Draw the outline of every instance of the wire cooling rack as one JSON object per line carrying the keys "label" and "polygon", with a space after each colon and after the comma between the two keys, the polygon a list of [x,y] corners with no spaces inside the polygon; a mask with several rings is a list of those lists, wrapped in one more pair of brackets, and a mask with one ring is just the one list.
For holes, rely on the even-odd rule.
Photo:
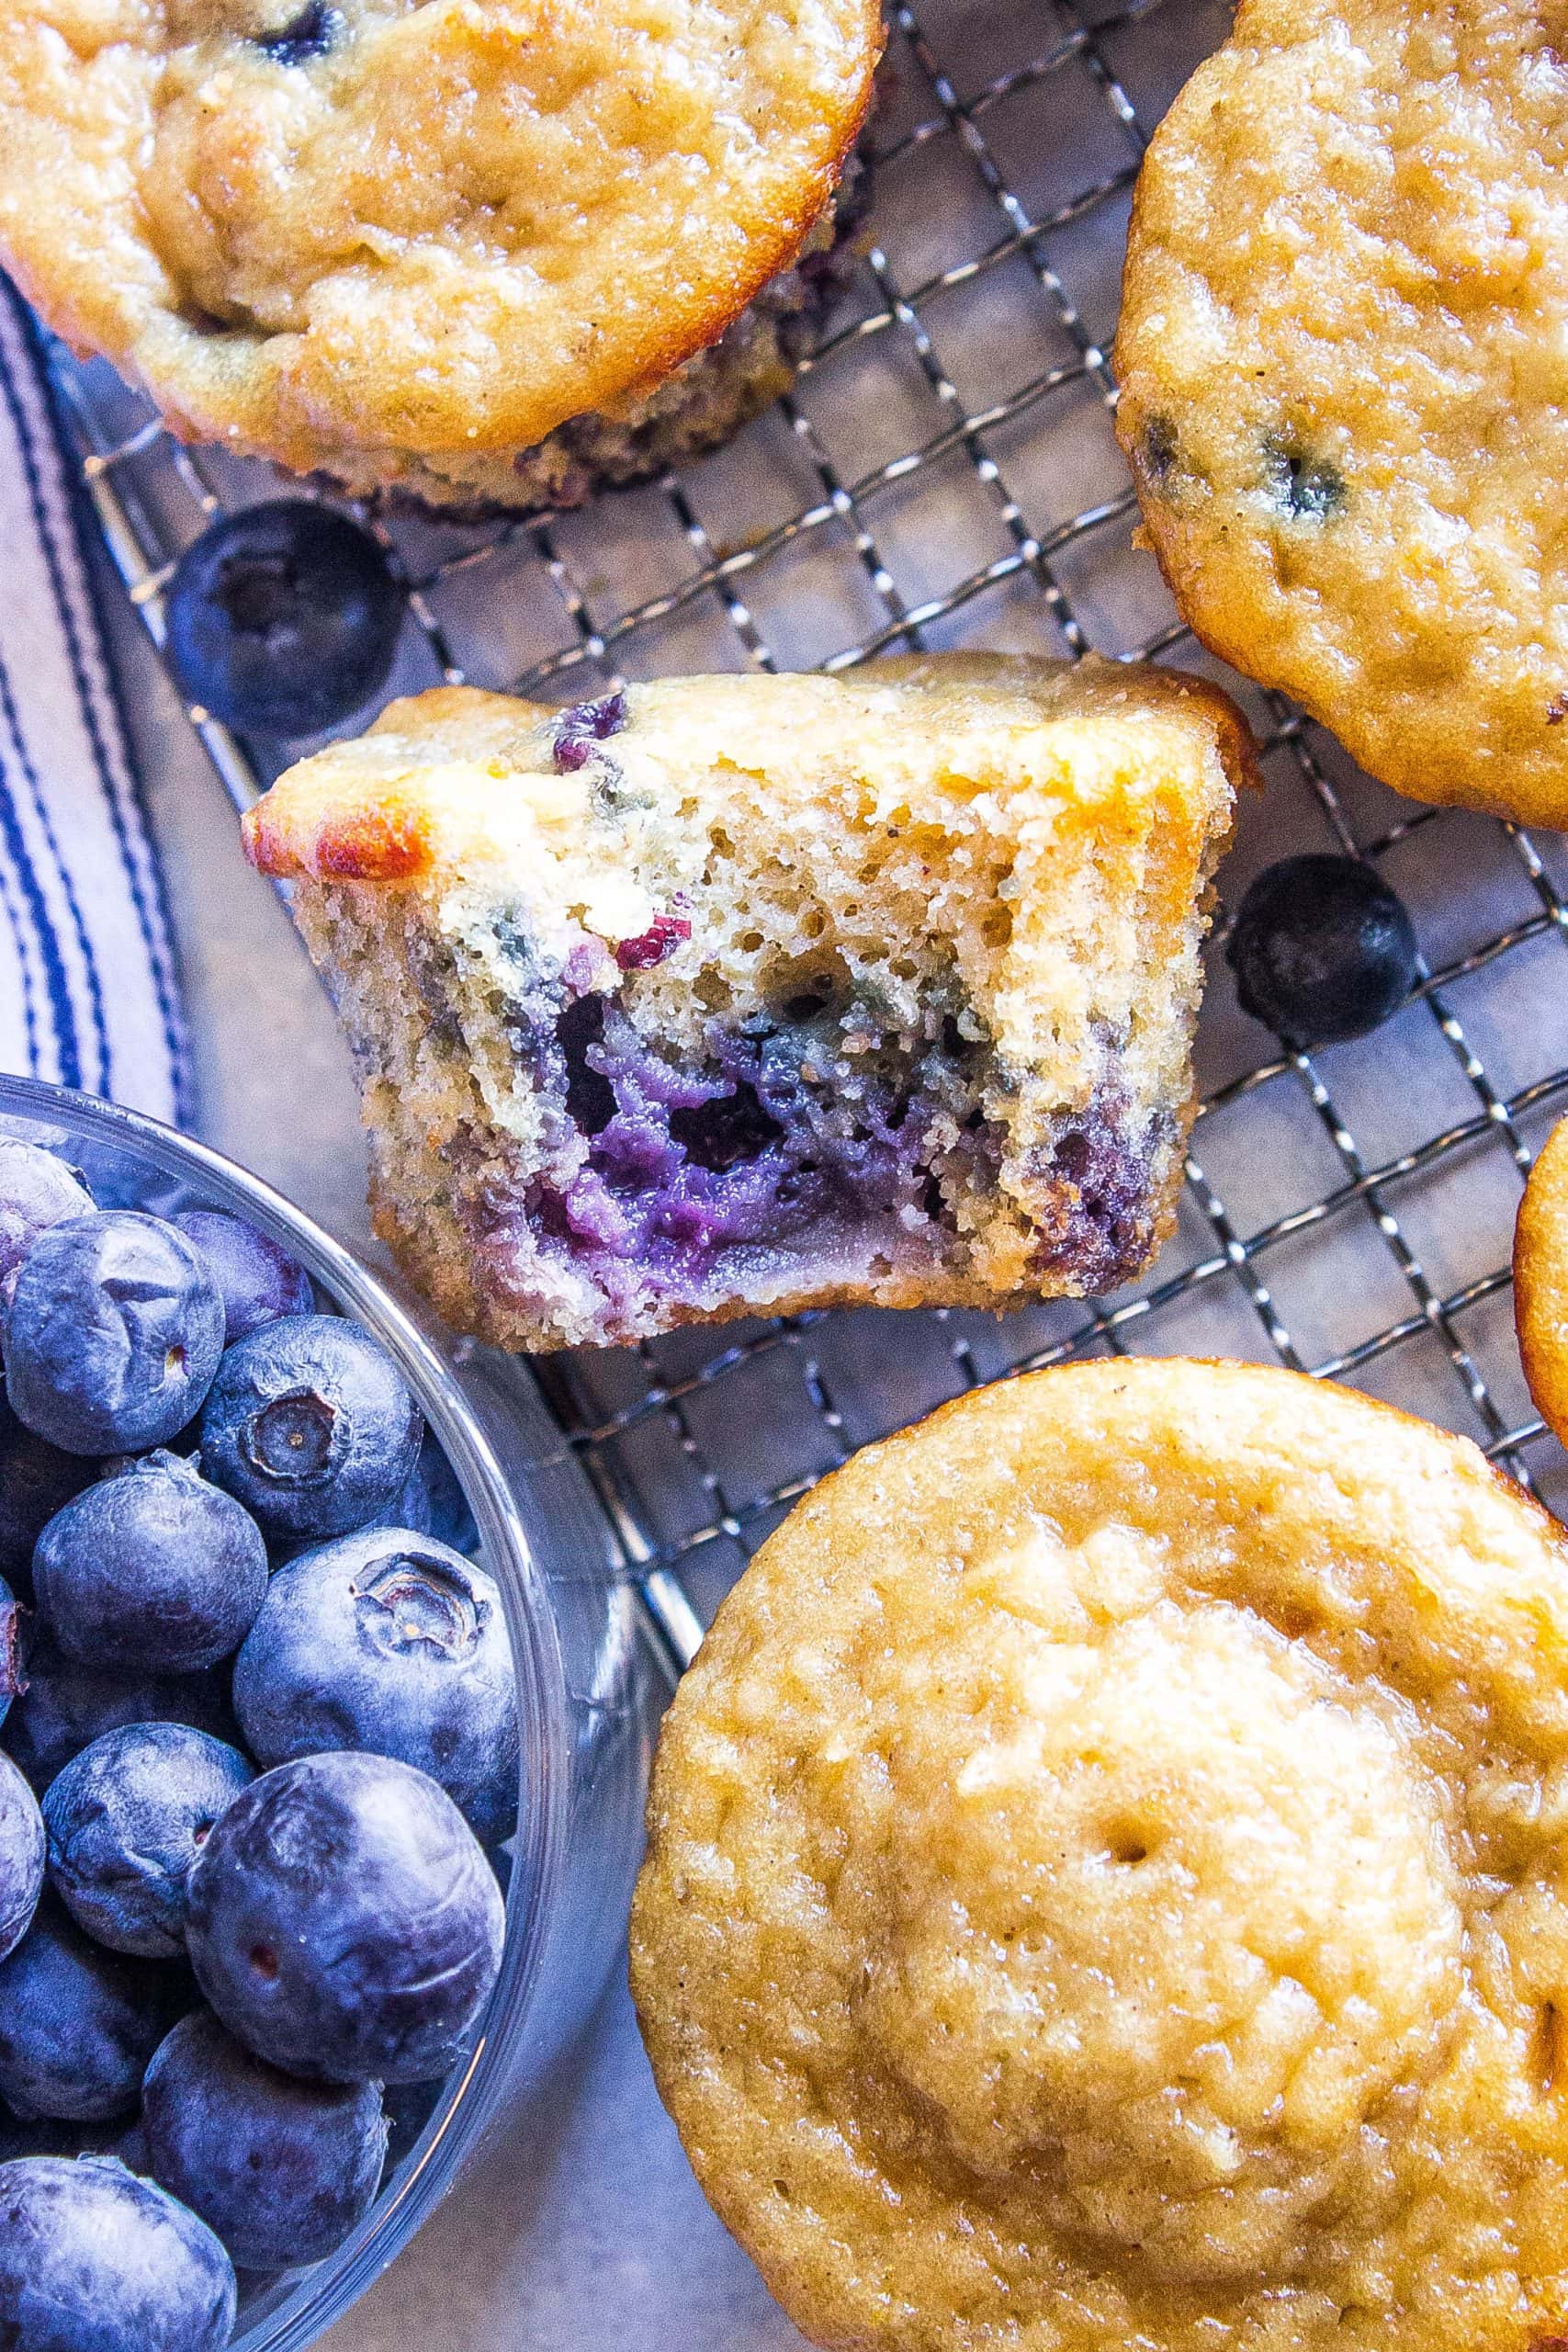
{"label": "wire cooling rack", "polygon": [[[1292,1053],[1240,1012],[1217,953],[1198,1044],[1202,1100],[1177,1233],[1145,1283],[1097,1303],[1060,1302],[1010,1314],[840,1312],[686,1332],[631,1352],[557,1358],[535,1367],[563,1435],[594,1485],[674,1672],[746,1557],[797,1496],[856,1448],[967,1387],[1022,1369],[1122,1351],[1242,1355],[1348,1382],[1462,1431],[1548,1502],[1568,1503],[1564,1460],[1532,1412],[1514,1346],[1508,1263],[1515,1209],[1532,1152],[1568,1098],[1568,854],[1562,838],[1397,799],[1361,775],[1326,733],[1208,660],[1179,627],[1151,560],[1130,550],[1134,501],[1112,436],[1111,345],[1130,188],[1157,115],[1229,22],[1215,0],[928,0],[895,6],[872,137],[874,200],[852,289],[794,394],[724,453],[586,511],[476,530],[422,519],[370,517],[412,589],[397,689],[461,678],[568,700],[626,677],[745,666],[840,669],[882,651],[970,645],[1167,659],[1222,679],[1246,706],[1263,741],[1267,795],[1247,809],[1221,887],[1232,904],[1258,866],[1299,849],[1335,848],[1371,861],[1412,907],[1425,956],[1412,1001],[1373,1037],[1314,1055]],[[106,369],[57,356],[56,379],[108,547],[155,644],[171,560],[219,507],[279,490],[269,469],[181,448]],[[223,784],[244,805],[269,772],[265,758],[193,714]]]}

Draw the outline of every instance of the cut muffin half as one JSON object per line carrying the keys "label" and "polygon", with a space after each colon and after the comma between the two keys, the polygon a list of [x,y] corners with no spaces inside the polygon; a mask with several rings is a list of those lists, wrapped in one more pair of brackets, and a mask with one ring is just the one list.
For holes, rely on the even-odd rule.
{"label": "cut muffin half", "polygon": [[637,1340],[690,1321],[856,1301],[982,1305],[1113,1287],[1141,1271],[1168,1223],[1191,1106],[1190,1057],[1210,878],[1251,752],[1243,721],[1217,690],[1168,673],[998,657],[884,663],[852,677],[710,677],[638,685],[563,712],[459,688],[393,705],[366,739],[321,752],[287,775],[245,821],[251,858],[294,883],[296,918],[334,991],[360,1065],[378,1228],[450,1322],[512,1348]]}

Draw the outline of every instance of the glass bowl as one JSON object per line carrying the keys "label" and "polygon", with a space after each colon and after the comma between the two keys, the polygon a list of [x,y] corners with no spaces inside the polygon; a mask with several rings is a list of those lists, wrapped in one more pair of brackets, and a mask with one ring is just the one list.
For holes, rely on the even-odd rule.
{"label": "glass bowl", "polygon": [[641,1839],[641,1814],[653,1711],[650,1664],[606,1520],[523,1364],[451,1336],[267,1186],[200,1144],[137,1114],[41,1082],[0,1076],[0,1134],[50,1145],[84,1171],[101,1206],[140,1205],[164,1216],[197,1205],[232,1213],[270,1233],[301,1261],[326,1295],[386,1346],[412,1386],[461,1485],[479,1529],[483,1562],[503,1594],[520,1697],[522,1805],[507,1893],[507,1929],[501,1973],[478,2046],[458,2076],[440,2086],[411,2144],[400,2148],[395,2108],[392,2158],[378,2203],[337,2250],[320,2264],[271,2283],[243,2299],[232,2352],[305,2352],[403,2248],[510,2107],[534,2086],[587,2015],[620,1943]]}

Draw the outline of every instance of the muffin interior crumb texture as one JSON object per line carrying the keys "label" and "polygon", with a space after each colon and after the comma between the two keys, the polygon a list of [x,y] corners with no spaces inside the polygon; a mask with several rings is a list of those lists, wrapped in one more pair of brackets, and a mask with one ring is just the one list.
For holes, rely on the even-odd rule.
{"label": "muffin interior crumb texture", "polygon": [[1568,2315],[1568,1916],[1562,1894],[1562,1790],[1568,1775],[1568,1562],[1558,1530],[1466,1444],[1355,1396],[1262,1369],[1144,1360],[1041,1374],[984,1393],[857,1459],[799,1506],[725,1603],[667,1719],[633,1924],[633,1983],[659,2083],[708,2194],[804,2331],[827,2346],[1080,2352],[1256,2346],[1258,2352],[1546,2352]]}
{"label": "muffin interior crumb texture", "polygon": [[297,881],[296,915],[333,984],[360,1064],[380,1228],[452,1321],[512,1346],[633,1339],[694,1318],[850,1299],[995,1303],[1014,1295],[1104,1290],[1139,1272],[1168,1220],[1190,1108],[1190,1047],[1209,876],[1248,756],[1239,719],[1213,689],[1159,673],[956,657],[838,681],[801,677],[670,681],[558,712],[455,689],[394,707],[363,742],[334,747],[290,772],[249,820],[252,855]]}
{"label": "muffin interior crumb texture", "polygon": [[[59,334],[104,355],[152,395],[177,431],[370,489],[403,487],[432,502],[527,503],[570,494],[585,466],[614,481],[730,428],[787,379],[792,314],[810,311],[809,288],[785,277],[823,220],[867,104],[881,35],[875,0],[604,0],[560,9],[506,0],[22,0],[0,12],[0,257]],[[698,411],[683,446],[652,396],[689,362],[698,375],[680,391]],[[762,311],[736,325],[773,280]]]}

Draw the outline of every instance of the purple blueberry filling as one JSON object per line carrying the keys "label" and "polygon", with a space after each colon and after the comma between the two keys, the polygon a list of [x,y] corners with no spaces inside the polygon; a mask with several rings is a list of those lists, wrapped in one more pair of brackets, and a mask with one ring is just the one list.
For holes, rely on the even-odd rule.
{"label": "purple blueberry filling", "polygon": [[551,753],[558,773],[573,773],[581,769],[594,756],[595,747],[622,730],[627,723],[628,712],[626,694],[618,689],[606,696],[569,706],[559,716]]}
{"label": "purple blueberry filling", "polygon": [[1081,1280],[1090,1293],[1106,1293],[1135,1275],[1145,1261],[1152,1238],[1154,1164],[1169,1144],[1169,1133],[1157,1125],[1138,1135],[1131,1134],[1125,1103],[1108,1092],[1098,1094],[1065,1125],[1054,1144],[1040,1155],[1039,1181],[1043,1196],[1037,1211],[1043,1233],[1036,1258],[1041,1270]]}
{"label": "purple blueberry filling", "polygon": [[707,1287],[724,1253],[784,1244],[813,1227],[836,1236],[881,1234],[890,1249],[918,1231],[945,1246],[953,1227],[932,1157],[940,1152],[961,1187],[965,1159],[994,1178],[1000,1136],[984,1117],[964,1040],[955,1057],[939,1038],[913,1049],[894,1044],[846,1057],[844,1029],[827,989],[790,996],[776,1013],[708,1023],[705,1066],[683,1070],[645,1042],[617,1001],[598,993],[578,999],[558,1017],[548,1072],[570,1127],[590,1143],[585,1165],[533,1184],[525,1205],[534,1232],[558,1245],[616,1303],[643,1287],[688,1294]]}

